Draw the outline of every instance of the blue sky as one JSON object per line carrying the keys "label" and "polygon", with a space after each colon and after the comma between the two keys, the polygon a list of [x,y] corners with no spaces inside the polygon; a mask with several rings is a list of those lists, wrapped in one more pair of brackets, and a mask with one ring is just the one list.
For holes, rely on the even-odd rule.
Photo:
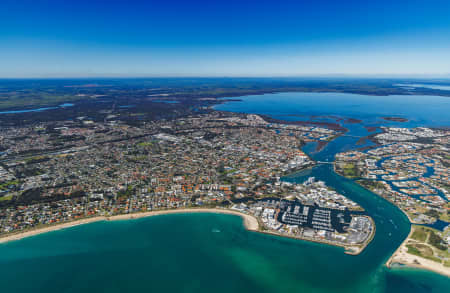
{"label": "blue sky", "polygon": [[167,0],[163,1],[71,0],[57,1],[53,0],[0,0],[0,77],[74,77],[97,76],[294,76],[317,75],[450,75],[450,0],[365,0],[257,1],[209,1],[191,0],[181,1]]}

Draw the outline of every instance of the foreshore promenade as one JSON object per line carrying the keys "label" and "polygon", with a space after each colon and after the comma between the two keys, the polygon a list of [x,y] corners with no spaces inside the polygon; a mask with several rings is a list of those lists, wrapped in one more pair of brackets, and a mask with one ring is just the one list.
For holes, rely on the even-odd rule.
{"label": "foreshore promenade", "polygon": [[243,223],[246,229],[250,231],[259,231],[259,225],[258,221],[254,216],[228,209],[210,208],[193,208],[191,209],[180,209],[162,210],[146,212],[125,214],[110,216],[101,216],[77,220],[49,226],[16,233],[9,235],[7,234],[0,237],[0,243],[4,243],[21,239],[53,231],[55,231],[80,225],[102,221],[129,220],[160,215],[171,214],[196,213],[207,213],[228,214],[240,216],[243,220]]}

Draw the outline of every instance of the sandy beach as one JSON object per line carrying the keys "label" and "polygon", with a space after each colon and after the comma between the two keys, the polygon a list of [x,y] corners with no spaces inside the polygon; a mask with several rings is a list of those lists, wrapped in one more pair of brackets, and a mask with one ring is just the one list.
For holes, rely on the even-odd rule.
{"label": "sandy beach", "polygon": [[179,209],[155,211],[138,213],[118,215],[107,217],[102,216],[82,219],[78,220],[54,225],[42,228],[40,228],[10,235],[6,235],[0,238],[0,243],[4,243],[12,241],[18,240],[40,234],[72,227],[85,224],[102,221],[129,220],[153,216],[169,214],[190,213],[209,213],[228,214],[240,216],[243,220],[243,223],[246,229],[250,231],[258,231],[259,227],[259,224],[256,218],[250,215],[233,210],[213,208],[197,208],[195,209]]}
{"label": "sandy beach", "polygon": [[408,236],[401,245],[388,260],[385,265],[390,268],[395,264],[400,264],[416,268],[428,270],[450,277],[450,267],[446,267],[442,264],[433,261],[428,259],[407,253],[408,248],[406,246],[407,242],[412,234],[413,230],[412,228]]}

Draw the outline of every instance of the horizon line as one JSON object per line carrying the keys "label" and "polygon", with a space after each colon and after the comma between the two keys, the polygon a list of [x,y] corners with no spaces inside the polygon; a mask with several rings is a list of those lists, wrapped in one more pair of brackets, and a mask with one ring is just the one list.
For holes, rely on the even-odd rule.
{"label": "horizon line", "polygon": [[419,78],[425,78],[423,79],[435,78],[450,79],[450,73],[432,74],[422,74],[416,73],[418,74],[335,74],[289,75],[209,75],[131,75],[86,75],[46,76],[0,76],[0,80],[14,80],[27,79],[31,80],[60,79],[111,79],[115,78],[122,79],[149,79],[153,78],[157,79],[170,78],[176,79],[189,78],[218,79],[285,79],[308,78],[370,78],[374,79],[389,78],[412,78],[410,79]]}

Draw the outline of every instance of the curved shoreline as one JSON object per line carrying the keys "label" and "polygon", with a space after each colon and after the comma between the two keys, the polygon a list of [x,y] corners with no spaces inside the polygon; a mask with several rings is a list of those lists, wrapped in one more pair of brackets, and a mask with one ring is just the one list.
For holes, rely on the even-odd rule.
{"label": "curved shoreline", "polygon": [[129,220],[142,218],[161,215],[172,214],[205,213],[227,214],[240,216],[243,220],[243,224],[248,231],[259,231],[259,222],[254,216],[237,211],[225,209],[213,208],[193,208],[191,209],[180,209],[162,210],[118,215],[110,216],[100,216],[67,222],[21,232],[9,235],[0,236],[0,244],[18,240],[49,232],[56,231],[77,226],[102,221],[106,221]]}
{"label": "curved shoreline", "polygon": [[[403,265],[407,267],[420,269],[434,272],[444,276],[450,277],[450,269],[442,265],[432,261],[412,254],[408,254],[405,250],[407,250],[406,245],[411,236],[413,232],[413,225],[416,224],[406,212],[402,209],[393,201],[389,198],[384,197],[374,192],[365,186],[359,183],[358,181],[351,178],[348,178],[338,173],[335,168],[335,164],[333,164],[333,171],[337,174],[351,180],[356,184],[370,192],[385,200],[395,207],[407,218],[410,225],[410,230],[408,235],[392,254],[384,264],[387,268],[391,269],[393,264],[398,264]],[[417,263],[414,261],[421,261],[421,263]]]}
{"label": "curved shoreline", "polygon": [[[355,183],[385,200],[397,208],[407,218],[410,225],[410,232],[397,249],[393,252],[389,258],[384,264],[387,268],[391,269],[393,264],[399,264],[403,265],[407,267],[420,269],[434,272],[445,276],[450,277],[450,269],[438,263],[428,259],[407,253],[405,250],[407,250],[406,245],[411,236],[413,232],[413,225],[417,224],[412,220],[410,216],[393,201],[374,192],[359,183],[355,180],[353,180]],[[420,263],[416,263],[416,261],[420,261]],[[339,173],[335,172],[335,173],[340,175]]]}
{"label": "curved shoreline", "polygon": [[[361,253],[371,241],[375,234],[375,228],[372,232],[368,240],[362,245],[349,245],[323,240],[286,235],[271,231],[265,231],[260,229],[261,226],[257,218],[249,214],[234,210],[218,208],[185,208],[183,209],[174,209],[145,212],[141,212],[128,214],[123,214],[111,216],[100,216],[71,221],[30,230],[20,232],[10,235],[7,234],[0,237],[0,245],[4,243],[15,241],[45,233],[61,230],[72,227],[103,221],[111,221],[130,220],[154,216],[176,214],[203,213],[207,213],[224,214],[240,216],[243,220],[243,224],[246,230],[279,237],[284,237],[304,241],[325,244],[344,248],[346,254],[357,255]],[[373,221],[369,216],[369,220]]]}
{"label": "curved shoreline", "polygon": [[407,237],[391,256],[385,264],[390,270],[394,264],[400,264],[409,267],[425,270],[431,271],[445,276],[450,277],[450,267],[446,267],[443,265],[428,259],[418,256],[407,253],[407,249],[406,245],[411,236],[414,231],[413,227],[411,225],[411,230]]}
{"label": "curved shoreline", "polygon": [[[372,191],[364,186],[360,184],[355,180],[353,180],[355,183],[385,200],[397,208],[407,218],[410,225],[410,232],[397,249],[393,252],[389,258],[384,264],[387,268],[391,269],[393,264],[399,264],[403,265],[407,267],[420,269],[434,272],[444,276],[450,277],[450,269],[442,265],[427,259],[414,255],[405,253],[405,250],[407,250],[406,245],[411,236],[413,232],[413,225],[416,224],[406,212],[398,206],[395,202],[388,198],[386,198]],[[420,263],[415,263],[415,260],[420,261]]]}

